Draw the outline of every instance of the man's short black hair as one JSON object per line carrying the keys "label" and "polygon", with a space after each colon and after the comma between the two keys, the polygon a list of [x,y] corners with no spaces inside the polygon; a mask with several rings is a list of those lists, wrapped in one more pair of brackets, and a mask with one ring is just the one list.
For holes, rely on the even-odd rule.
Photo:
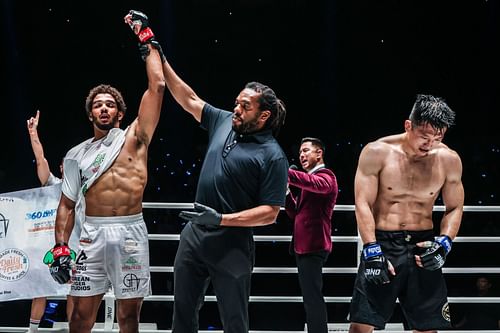
{"label": "man's short black hair", "polygon": [[311,142],[312,145],[322,150],[324,156],[325,150],[325,146],[323,142],[319,138],[311,137],[305,137],[301,139],[301,144],[305,143],[306,142]]}
{"label": "man's short black hair", "polygon": [[440,130],[451,127],[454,123],[455,117],[455,113],[446,103],[444,99],[430,95],[419,94],[417,97],[409,117],[413,127],[425,124],[431,125],[434,129],[438,129]]}

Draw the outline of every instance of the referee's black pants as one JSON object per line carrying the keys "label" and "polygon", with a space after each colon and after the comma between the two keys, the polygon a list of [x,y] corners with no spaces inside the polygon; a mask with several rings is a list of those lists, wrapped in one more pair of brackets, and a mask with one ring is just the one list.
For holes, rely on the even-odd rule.
{"label": "referee's black pants", "polygon": [[189,333],[198,331],[198,313],[203,304],[204,295],[211,280],[216,295],[219,312],[225,333],[245,333],[249,331],[248,302],[250,294],[251,276],[254,264],[254,242],[251,228],[222,228],[214,230],[188,222],[181,234],[179,245],[174,264],[174,310],[172,330],[175,333]]}
{"label": "referee's black pants", "polygon": [[324,333],[328,332],[327,323],[327,310],[322,291],[323,284],[322,275],[322,268],[328,257],[329,253],[326,251],[321,251],[317,252],[304,254],[295,254],[296,261],[298,269],[298,276],[303,298],[303,301],[306,314],[307,331],[310,333]]}

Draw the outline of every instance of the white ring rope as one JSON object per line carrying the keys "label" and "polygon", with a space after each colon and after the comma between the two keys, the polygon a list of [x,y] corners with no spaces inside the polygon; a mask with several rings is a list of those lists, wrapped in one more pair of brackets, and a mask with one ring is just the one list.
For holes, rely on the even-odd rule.
{"label": "white ring rope", "polygon": [[[302,296],[250,296],[250,302],[290,302],[294,303],[298,302],[302,302]],[[500,303],[500,297],[448,297],[448,301],[451,303]],[[174,302],[174,295],[152,295],[144,298],[145,301],[155,301]],[[349,303],[351,299],[351,296],[325,296],[325,302],[330,303]],[[205,301],[212,302],[216,302],[216,295],[205,295]],[[66,300],[66,296],[52,296],[47,298],[51,300]],[[114,295],[109,292],[106,296],[114,299]]]}
{"label": "white ring rope", "polygon": [[[461,267],[457,268],[446,267],[442,268],[443,273],[448,274],[500,274],[500,267]],[[254,267],[253,273],[260,273],[283,274],[293,274],[297,273],[297,267]],[[353,274],[357,273],[357,267],[323,267],[323,274]],[[173,266],[151,266],[150,268],[151,272],[160,273],[173,273]]]}
{"label": "white ring rope", "polygon": [[[193,203],[176,203],[154,202],[143,202],[142,208],[147,208],[155,209],[153,208],[162,209],[194,209]],[[464,212],[500,212],[500,206],[464,206]],[[342,205],[338,204],[340,205],[335,205],[334,210],[337,211],[354,211],[354,205]],[[433,211],[445,211],[445,206],[439,205],[438,206],[434,206]]]}
{"label": "white ring rope", "polygon": [[[470,242],[493,243],[500,243],[500,237],[480,237],[482,236],[474,237],[463,237],[456,237],[453,241],[454,243],[459,242]],[[291,242],[291,236],[280,236],[258,235],[254,235],[254,240],[260,242]],[[177,241],[181,238],[179,234],[149,234],[149,240],[158,240]],[[332,241],[339,243],[357,242],[361,239],[357,236],[332,236]]]}

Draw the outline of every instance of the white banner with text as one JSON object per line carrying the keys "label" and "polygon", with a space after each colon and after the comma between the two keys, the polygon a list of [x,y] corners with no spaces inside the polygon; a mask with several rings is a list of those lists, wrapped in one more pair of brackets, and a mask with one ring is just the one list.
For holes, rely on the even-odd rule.
{"label": "white banner with text", "polygon": [[54,231],[57,207],[61,193],[61,184],[50,186],[0,194],[0,301],[6,301],[46,296],[63,296],[69,294],[69,285],[61,285],[54,281],[50,275],[48,267],[42,261],[43,255],[54,245]]}

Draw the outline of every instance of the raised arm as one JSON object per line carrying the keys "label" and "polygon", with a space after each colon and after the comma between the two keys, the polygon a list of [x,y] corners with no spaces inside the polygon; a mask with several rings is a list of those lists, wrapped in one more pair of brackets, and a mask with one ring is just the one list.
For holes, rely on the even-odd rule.
{"label": "raised arm", "polygon": [[168,89],[176,101],[182,106],[184,110],[188,112],[199,122],[201,122],[201,117],[203,108],[205,104],[205,101],[198,97],[191,87],[184,82],[175,72],[171,66],[166,59],[163,63],[163,71]]}
{"label": "raised arm", "polygon": [[158,51],[149,44],[146,45],[150,50],[150,55],[145,59],[146,63],[146,69],[148,80],[148,88],[143,95],[139,108],[138,119],[137,135],[141,142],[149,144],[159,120],[162,102],[164,96],[165,84],[162,70],[160,57]]}
{"label": "raised arm", "polygon": [[153,135],[159,120],[165,85],[160,56],[157,48],[152,45],[158,45],[154,39],[154,35],[149,27],[148,18],[143,13],[135,11],[131,11],[125,17],[125,21],[132,29],[137,36],[140,42],[141,53],[146,64],[146,71],[148,79],[148,88],[144,93],[139,108],[137,121],[136,134],[140,141],[148,145]]}
{"label": "raised arm", "polygon": [[376,200],[378,192],[379,174],[381,167],[380,151],[374,146],[379,143],[369,143],[362,151],[359,158],[357,171],[355,177],[355,213],[359,232],[364,245],[365,244],[376,241],[375,234],[375,221],[373,213],[373,206]]}
{"label": "raised arm", "polygon": [[[137,35],[141,43],[145,43],[147,42],[155,46],[160,51],[163,64],[163,74],[168,88],[176,101],[199,122],[201,121],[201,115],[205,102],[199,98],[191,88],[181,79],[177,75],[167,61],[162,51],[159,43],[154,40],[154,35],[148,25],[148,18],[144,13],[137,11],[131,10],[127,16],[125,16],[125,22],[130,25],[133,30]],[[142,48],[141,53],[145,54]]]}
{"label": "raised arm", "polygon": [[461,180],[462,172],[462,165],[459,155],[452,151],[451,154],[445,158],[446,179],[441,192],[443,201],[445,206],[445,212],[440,225],[440,235],[447,235],[453,240],[456,236],[460,226],[463,212],[464,194],[464,188]]}
{"label": "raised arm", "polygon": [[39,121],[40,112],[37,110],[36,116],[30,118],[27,122],[27,126],[30,138],[32,149],[35,157],[37,169],[37,174],[40,182],[42,186],[46,184],[49,178],[50,174],[50,170],[49,165],[44,155],[43,147],[40,141],[38,136],[37,129]]}

